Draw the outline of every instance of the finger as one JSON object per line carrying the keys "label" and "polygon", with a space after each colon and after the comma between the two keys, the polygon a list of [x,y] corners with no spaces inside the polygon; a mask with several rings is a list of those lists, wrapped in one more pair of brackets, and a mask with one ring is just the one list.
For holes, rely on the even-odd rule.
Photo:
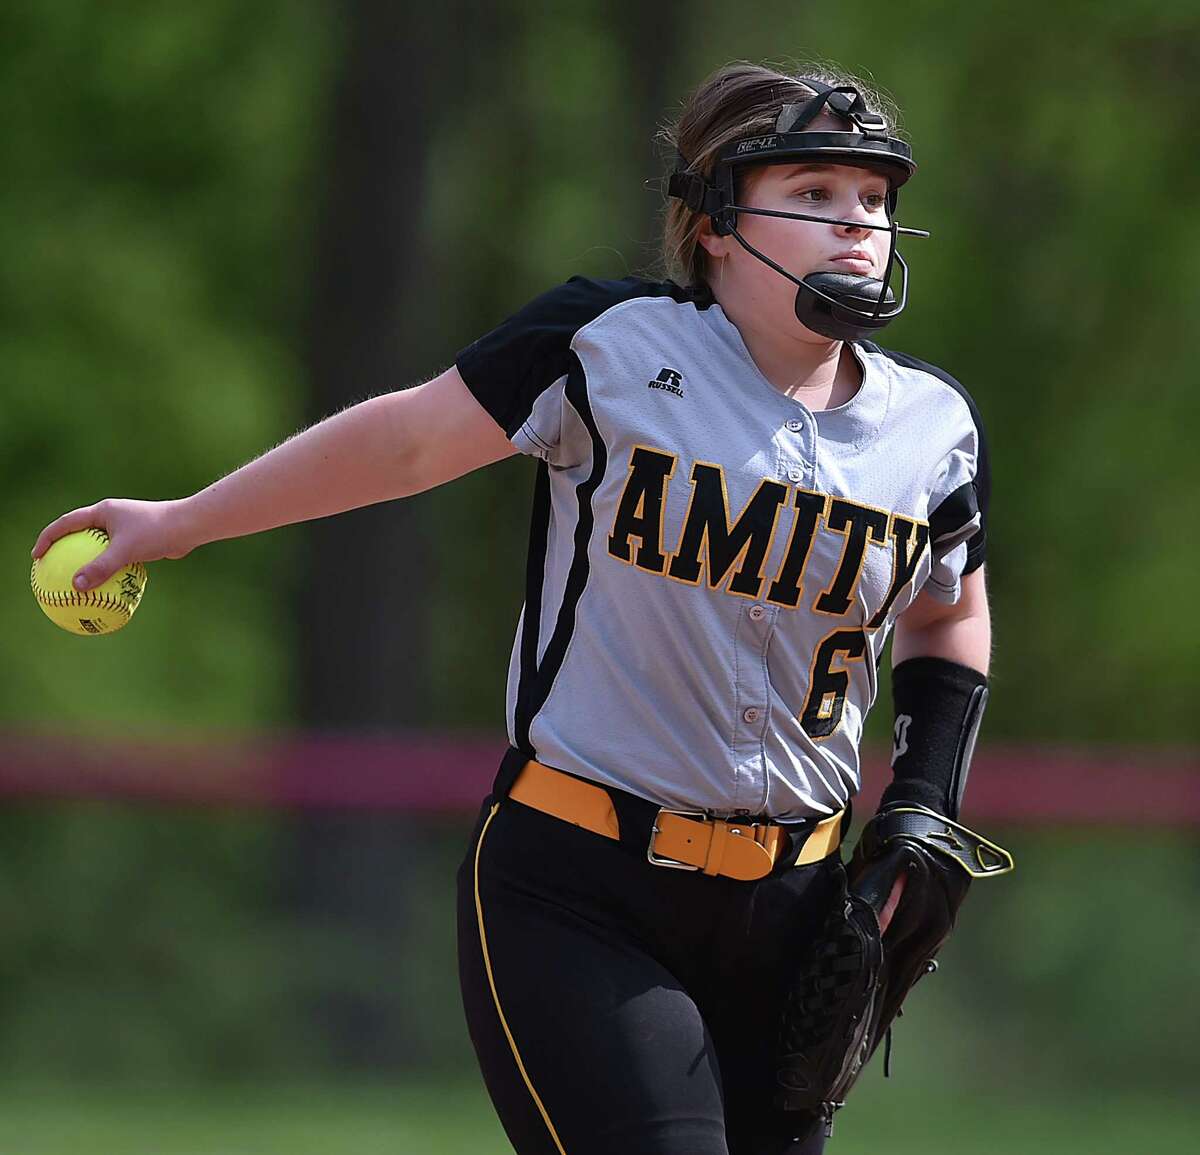
{"label": "finger", "polygon": [[123,552],[118,552],[118,543],[113,541],[105,551],[79,570],[72,579],[76,589],[83,591],[102,585],[115,573],[126,565],[128,560]]}
{"label": "finger", "polygon": [[878,912],[882,912],[898,874],[903,872],[903,859],[894,850],[878,858],[858,863],[855,871],[850,878],[851,888]]}
{"label": "finger", "polygon": [[55,541],[69,533],[88,528],[95,525],[105,528],[97,519],[96,505],[77,509],[61,516],[44,528],[39,535],[31,552],[32,559],[39,559]]}
{"label": "finger", "polygon": [[879,920],[881,933],[886,932],[888,926],[900,901],[906,881],[906,874],[901,873],[895,880],[888,898],[880,914]]}

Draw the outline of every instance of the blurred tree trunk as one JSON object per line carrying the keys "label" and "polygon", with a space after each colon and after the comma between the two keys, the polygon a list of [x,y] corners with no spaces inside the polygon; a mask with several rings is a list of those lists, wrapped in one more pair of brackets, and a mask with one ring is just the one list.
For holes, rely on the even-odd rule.
{"label": "blurred tree trunk", "polygon": [[654,138],[660,123],[674,118],[686,92],[700,77],[683,78],[693,10],[679,0],[617,0],[615,25],[628,76],[632,114],[629,136],[636,174],[645,194],[639,198],[640,212],[630,224],[636,227],[645,256],[639,263],[648,273],[655,270],[659,252],[663,203],[659,182],[673,158],[664,158]]}
{"label": "blurred tree trunk", "polygon": [[[426,237],[422,227],[428,144],[439,115],[440,89],[472,32],[469,22],[451,30],[445,4],[413,20],[407,6],[387,0],[354,0],[338,6],[345,38],[327,134],[310,322],[311,417],[315,421],[361,400],[428,376],[435,355],[427,346]],[[428,708],[430,566],[424,564],[431,530],[420,498],[363,508],[308,526],[306,584],[299,607],[301,722],[307,729],[370,732],[420,726]],[[423,840],[416,821],[392,815],[321,813],[299,819],[288,883],[295,904],[329,945],[310,964],[318,1013],[336,1059],[350,1065],[397,1062],[405,1052],[404,971],[386,966],[400,951],[411,908],[406,896]],[[353,989],[371,975],[389,974],[388,988]]]}
{"label": "blurred tree trunk", "polygon": [[[357,0],[347,8],[357,18],[334,115],[325,209],[318,249],[311,334],[312,416],[314,421],[370,396],[414,381],[429,365],[422,347],[420,225],[426,127],[430,113],[423,88],[425,56],[402,40],[395,7],[384,0]],[[420,672],[428,643],[422,623],[428,573],[418,564],[424,531],[418,508],[403,501],[360,509],[310,526],[310,582],[301,612],[304,665],[303,704],[306,722],[319,727],[376,729],[421,719],[424,691]]]}
{"label": "blurred tree trunk", "polygon": [[[480,102],[503,118],[511,165],[534,125],[511,95],[495,91],[498,77],[522,85],[510,68],[537,12],[519,5],[504,13],[470,0],[456,0],[409,22],[404,7],[379,0],[355,0],[342,9],[346,38],[330,127],[324,201],[314,277],[310,356],[313,421],[379,391],[416,381],[445,359],[445,349],[434,347],[444,326],[426,312],[442,293],[428,283],[431,269],[470,282],[474,269],[438,262],[422,229],[429,143],[439,126],[452,131],[458,110]],[[365,732],[420,728],[430,715],[431,611],[434,601],[434,533],[452,532],[430,524],[440,501],[417,498],[347,513],[310,526],[307,583],[300,608],[302,722],[307,728]],[[349,1065],[391,1065],[419,1057],[420,1011],[406,1003],[406,942],[429,892],[446,893],[444,880],[429,882],[430,863],[444,857],[426,823],[394,815],[320,815],[300,820],[289,872],[294,903],[331,946],[306,965],[326,966],[335,945],[339,963],[312,977],[316,1008],[336,1060]],[[635,179],[655,181],[662,167],[650,140],[672,90],[672,51],[679,40],[679,4],[647,5],[621,0],[615,11],[605,10],[606,33],[626,61],[625,73],[634,117],[625,136],[635,150]],[[659,199],[651,187],[636,202],[644,208],[628,226],[652,250]],[[499,207],[487,202],[476,209],[505,220]],[[604,93],[578,93],[576,100],[607,99]],[[519,208],[527,191],[520,183],[513,191]],[[547,88],[547,105],[561,97]]]}

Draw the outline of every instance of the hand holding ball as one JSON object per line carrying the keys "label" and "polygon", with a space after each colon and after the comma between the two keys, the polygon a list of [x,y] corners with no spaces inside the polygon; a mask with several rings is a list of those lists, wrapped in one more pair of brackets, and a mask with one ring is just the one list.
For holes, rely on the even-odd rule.
{"label": "hand holding ball", "polygon": [[93,527],[59,537],[32,565],[31,583],[35,597],[48,618],[61,628],[84,636],[111,633],[125,626],[139,605],[148,576],[143,563],[135,562],[125,565],[100,586],[81,592],[73,586],[73,579],[78,570],[102,554],[109,544],[109,535],[102,529]]}

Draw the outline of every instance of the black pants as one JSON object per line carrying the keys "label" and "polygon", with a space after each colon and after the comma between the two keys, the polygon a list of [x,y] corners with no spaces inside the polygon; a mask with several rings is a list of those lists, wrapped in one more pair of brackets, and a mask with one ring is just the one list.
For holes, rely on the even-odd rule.
{"label": "black pants", "polygon": [[812,1155],[823,1150],[823,1126],[811,1117],[779,1112],[772,1104],[775,1048],[782,1003],[792,961],[817,930],[845,880],[840,853],[803,867],[792,867],[801,838],[767,878],[749,883],[650,865],[638,826],[655,808],[614,791],[623,837],[616,842],[500,796],[486,799],[458,876],[459,967],[466,1018],[486,1085],[508,1137],[519,1155]]}

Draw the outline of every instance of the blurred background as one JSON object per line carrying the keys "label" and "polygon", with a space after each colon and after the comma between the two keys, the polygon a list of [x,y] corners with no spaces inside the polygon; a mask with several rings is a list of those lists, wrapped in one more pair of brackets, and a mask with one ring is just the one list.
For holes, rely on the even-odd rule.
{"label": "blurred background", "polygon": [[[990,431],[995,483],[988,564],[997,632],[993,693],[963,818],[1015,851],[1017,873],[975,888],[936,977],[918,987],[897,1030],[890,1081],[873,1065],[838,1122],[832,1152],[928,1152],[930,1135],[961,1152],[1122,1152],[1191,1147],[1200,1133],[1197,972],[1200,967],[1200,675],[1194,604],[1200,471],[1192,438],[1200,408],[1189,332],[1200,309],[1200,166],[1193,112],[1200,65],[1200,11],[1192,0],[843,6],[763,0],[578,0],[572,3],[267,0],[156,6],[62,0],[0,11],[0,367],[0,657],[0,1152],[497,1152],[509,1149],[481,1089],[458,1003],[451,894],[473,815],[503,748],[504,670],[520,605],[532,462],[513,459],[425,496],[205,548],[178,563],[156,563],[137,620],[118,636],[84,640],[52,628],[27,592],[28,549],[47,521],[106,496],[183,497],[341,406],[428,378],[529,298],[574,274],[657,276],[663,161],[651,139],[695,84],[723,62],[826,59],[870,77],[898,101],[921,169],[902,196],[902,223],[933,230],[932,241],[908,243],[913,303],[885,342],[945,367],[972,390]],[[874,717],[871,791],[883,785],[888,698]]]}

